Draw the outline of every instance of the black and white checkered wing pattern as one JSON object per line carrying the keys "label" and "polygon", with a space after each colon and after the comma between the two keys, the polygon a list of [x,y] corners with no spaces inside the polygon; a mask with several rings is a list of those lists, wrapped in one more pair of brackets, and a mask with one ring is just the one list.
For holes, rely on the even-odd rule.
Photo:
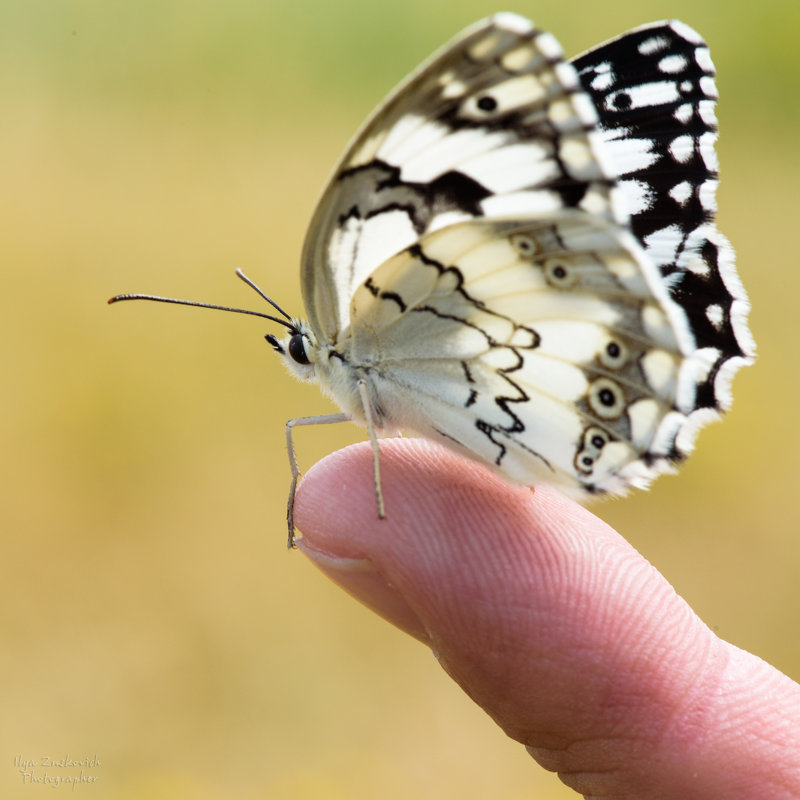
{"label": "black and white checkered wing pattern", "polygon": [[730,381],[737,369],[753,360],[755,347],[747,325],[748,300],[735,269],[733,249],[715,225],[718,174],[715,70],[706,44],[696,32],[681,22],[673,21],[648,24],[599,46],[573,60],[585,91],[592,97],[599,116],[606,152],[613,162],[630,216],[630,227],[662,274],[672,298],[685,312],[698,348],[708,352],[710,368],[705,376],[698,376],[696,399],[697,409],[724,410],[730,405]]}

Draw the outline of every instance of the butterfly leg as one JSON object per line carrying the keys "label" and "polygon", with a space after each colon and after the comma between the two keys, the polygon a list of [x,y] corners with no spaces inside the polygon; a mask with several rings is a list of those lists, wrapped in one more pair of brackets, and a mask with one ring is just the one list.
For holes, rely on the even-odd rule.
{"label": "butterfly leg", "polygon": [[287,505],[288,540],[287,545],[290,550],[294,545],[294,532],[293,511],[296,489],[300,474],[294,447],[292,435],[292,430],[295,426],[337,423],[351,421],[350,417],[342,413],[305,417],[288,420],[285,427],[286,443],[292,477]]}
{"label": "butterfly leg", "polygon": [[368,392],[367,383],[363,380],[359,380],[357,384],[364,412],[367,429],[369,436],[373,454],[373,462],[374,484],[378,513],[378,517],[381,519],[385,518],[385,509],[381,485],[379,447],[372,414],[372,410]]}

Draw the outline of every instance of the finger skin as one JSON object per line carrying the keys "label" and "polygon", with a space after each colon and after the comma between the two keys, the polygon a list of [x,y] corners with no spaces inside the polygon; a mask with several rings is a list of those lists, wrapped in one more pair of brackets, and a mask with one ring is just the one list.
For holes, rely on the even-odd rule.
{"label": "finger skin", "polygon": [[294,517],[303,536],[298,545],[325,573],[355,597],[432,648],[448,674],[545,768],[558,772],[564,782],[587,797],[686,800],[705,798],[800,798],[800,687],[761,660],[715,637],[656,570],[601,520],[551,489],[511,486],[481,467],[423,440],[382,440],[381,461],[387,518],[377,520],[369,445],[357,445],[329,456],[309,471],[298,490]]}

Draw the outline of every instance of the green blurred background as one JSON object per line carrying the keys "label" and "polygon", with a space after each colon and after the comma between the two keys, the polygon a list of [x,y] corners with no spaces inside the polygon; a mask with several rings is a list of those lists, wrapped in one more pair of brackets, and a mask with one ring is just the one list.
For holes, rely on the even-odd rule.
{"label": "green blurred background", "polygon": [[[391,86],[459,28],[502,7],[478,0],[457,3],[284,0],[1,0],[0,5],[0,354],[0,510],[2,514],[0,795],[34,797],[45,788],[24,786],[14,758],[99,756],[101,766],[84,770],[97,781],[78,789],[84,797],[115,798],[574,798],[449,682],[427,650],[374,617],[322,578],[299,554],[285,552],[283,515],[288,478],[282,430],[286,418],[332,410],[315,389],[293,383],[261,338],[272,327],[247,318],[143,304],[108,308],[104,300],[121,291],[143,291],[260,307],[232,271],[241,266],[287,309],[301,315],[298,264],[304,229],[321,185],[356,125]],[[696,455],[677,478],[662,478],[653,490],[596,509],[650,559],[717,633],[800,678],[800,551],[798,493],[797,245],[798,4],[674,0],[670,2],[506,2],[556,34],[570,55],[645,21],[679,17],[706,36],[719,71],[722,172],[720,225],[737,247],[740,272],[753,300],[752,324],[761,357],[735,380],[736,403],[727,420],[703,432]],[[299,432],[300,455],[305,465],[362,434],[348,425]]]}

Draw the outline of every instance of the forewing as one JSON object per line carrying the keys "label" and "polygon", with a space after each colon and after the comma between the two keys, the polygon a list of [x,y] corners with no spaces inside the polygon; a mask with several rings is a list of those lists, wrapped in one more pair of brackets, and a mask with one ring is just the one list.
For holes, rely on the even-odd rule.
{"label": "forewing", "polygon": [[427,233],[450,224],[475,218],[539,218],[575,207],[609,219],[626,220],[611,198],[612,175],[598,147],[595,109],[582,89],[575,69],[565,62],[556,39],[516,15],[499,14],[470,28],[437,53],[401,84],[365,123],[338,164],[314,214],[304,248],[302,274],[304,298],[311,325],[319,339],[333,344],[347,325],[353,293],[379,265]]}
{"label": "forewing", "polygon": [[573,60],[583,86],[598,109],[604,146],[613,163],[630,213],[632,230],[666,281],[672,299],[684,309],[698,347],[705,349],[714,366],[697,388],[697,406],[725,410],[730,402],[729,384],[735,370],[752,360],[755,346],[747,326],[748,301],[735,269],[733,249],[715,225],[718,168],[715,147],[717,135],[715,70],[706,44],[696,32],[682,23],[675,21],[649,24],[602,45]]}
{"label": "forewing", "polygon": [[473,220],[430,233],[376,270],[355,293],[352,308],[350,359],[368,372],[381,425],[404,428],[441,441],[491,465],[512,479],[530,484],[545,480],[578,494],[624,491],[629,485],[643,486],[684,456],[692,446],[698,420],[695,399],[696,387],[710,366],[701,352],[696,351],[685,313],[668,297],[658,272],[627,230],[603,218],[567,209],[544,221]]}

